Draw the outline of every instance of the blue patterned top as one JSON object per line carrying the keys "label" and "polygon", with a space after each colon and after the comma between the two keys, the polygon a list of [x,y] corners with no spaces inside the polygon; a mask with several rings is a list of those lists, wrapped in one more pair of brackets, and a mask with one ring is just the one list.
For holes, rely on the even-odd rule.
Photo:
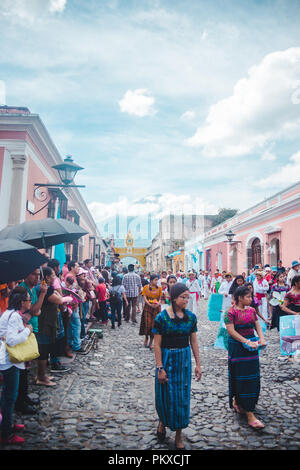
{"label": "blue patterned top", "polygon": [[152,331],[153,334],[163,335],[161,336],[168,335],[185,336],[197,331],[197,318],[195,314],[188,310],[185,311],[188,316],[188,320],[186,321],[175,322],[173,318],[172,320],[165,309],[155,317],[154,327]]}

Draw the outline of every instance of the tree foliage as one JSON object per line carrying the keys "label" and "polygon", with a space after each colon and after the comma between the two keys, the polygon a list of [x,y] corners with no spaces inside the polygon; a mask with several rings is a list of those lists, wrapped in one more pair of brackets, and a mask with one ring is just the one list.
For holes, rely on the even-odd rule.
{"label": "tree foliage", "polygon": [[225,208],[221,208],[218,210],[218,214],[217,214],[212,217],[213,221],[212,227],[222,223],[226,220],[234,216],[239,211],[236,209]]}

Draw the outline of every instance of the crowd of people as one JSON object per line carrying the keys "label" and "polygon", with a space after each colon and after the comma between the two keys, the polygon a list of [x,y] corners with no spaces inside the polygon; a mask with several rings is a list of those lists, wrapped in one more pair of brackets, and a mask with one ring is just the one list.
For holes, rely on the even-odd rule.
{"label": "crowd of people", "polygon": [[[253,414],[258,399],[260,386],[258,348],[266,347],[266,343],[259,318],[270,328],[279,328],[281,316],[300,314],[300,261],[293,261],[290,269],[285,269],[281,262],[275,267],[256,265],[250,272],[235,276],[228,272],[189,271],[173,273],[165,270],[159,273],[136,272],[134,264],[122,268],[94,267],[91,259],[87,259],[82,263],[68,259],[62,267],[57,259],[49,259],[48,263],[19,281],[0,285],[0,336],[10,346],[20,344],[33,332],[37,340],[40,355],[36,361],[36,386],[55,387],[55,374],[67,373],[70,368],[60,362],[59,357],[84,353],[88,323],[97,321],[113,329],[120,328],[124,322],[138,324],[137,313],[141,313],[139,324],[139,335],[144,337],[143,347],[154,350],[156,366],[156,407],[159,418],[157,436],[160,441],[164,440],[167,427],[176,432],[175,444],[178,449],[184,448],[181,431],[189,423],[189,402],[191,375],[191,348],[196,361],[195,378],[200,381],[202,373],[196,334],[200,298],[207,300],[211,293],[223,295],[224,319],[229,337],[228,354],[230,406],[240,413],[245,413],[251,427],[259,429],[265,426]],[[0,349],[0,371],[2,383],[1,404],[1,444],[19,444],[25,441],[15,433],[23,429],[23,425],[13,424],[13,410],[21,414],[35,414],[37,403],[29,398],[28,375],[31,363],[11,363],[3,340]],[[275,307],[269,304],[274,292],[285,294],[282,303]],[[254,336],[255,329],[259,338]]]}

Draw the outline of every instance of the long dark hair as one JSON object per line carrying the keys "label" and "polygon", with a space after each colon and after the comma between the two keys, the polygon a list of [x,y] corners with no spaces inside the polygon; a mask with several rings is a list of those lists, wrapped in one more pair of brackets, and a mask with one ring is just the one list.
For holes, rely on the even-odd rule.
{"label": "long dark hair", "polygon": [[167,285],[168,293],[170,293],[170,289],[169,282],[170,279],[175,279],[177,283],[177,279],[175,275],[169,275],[167,278]]}
{"label": "long dark hair", "polygon": [[238,286],[237,281],[238,279],[242,279],[243,281],[243,285],[245,282],[245,280],[243,276],[241,275],[237,275],[232,284],[229,290],[229,294],[234,295],[235,292],[237,288],[241,287],[242,286]]}
{"label": "long dark hair", "polygon": [[48,266],[43,268],[42,269],[43,278],[50,277],[54,271],[52,268],[53,267]]}
{"label": "long dark hair", "polygon": [[19,286],[18,286],[10,293],[8,303],[8,310],[20,310],[22,305],[22,301],[26,301],[29,295],[25,287]]}
{"label": "long dark hair", "polygon": [[233,295],[236,303],[237,305],[239,302],[239,298],[242,297],[242,298],[246,296],[247,294],[251,293],[251,290],[246,286],[239,286],[235,291]]}
{"label": "long dark hair", "polygon": [[170,299],[173,312],[175,317],[174,322],[178,323],[181,321],[188,321],[189,318],[185,308],[184,310],[183,308],[184,316],[182,319],[177,316],[177,308],[175,300],[183,293],[190,290],[186,287],[186,285],[180,282],[173,285],[170,290]]}

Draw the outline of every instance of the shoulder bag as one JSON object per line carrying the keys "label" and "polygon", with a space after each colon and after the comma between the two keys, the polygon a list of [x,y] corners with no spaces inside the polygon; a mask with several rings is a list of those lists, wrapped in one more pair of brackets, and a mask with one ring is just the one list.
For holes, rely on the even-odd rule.
{"label": "shoulder bag", "polygon": [[[8,353],[10,362],[13,363],[18,363],[27,362],[37,358],[40,354],[39,353],[38,346],[35,335],[32,332],[25,341],[21,343],[14,346],[8,346],[5,340],[6,349]],[[8,323],[10,318],[12,314],[11,314],[8,320]]]}

